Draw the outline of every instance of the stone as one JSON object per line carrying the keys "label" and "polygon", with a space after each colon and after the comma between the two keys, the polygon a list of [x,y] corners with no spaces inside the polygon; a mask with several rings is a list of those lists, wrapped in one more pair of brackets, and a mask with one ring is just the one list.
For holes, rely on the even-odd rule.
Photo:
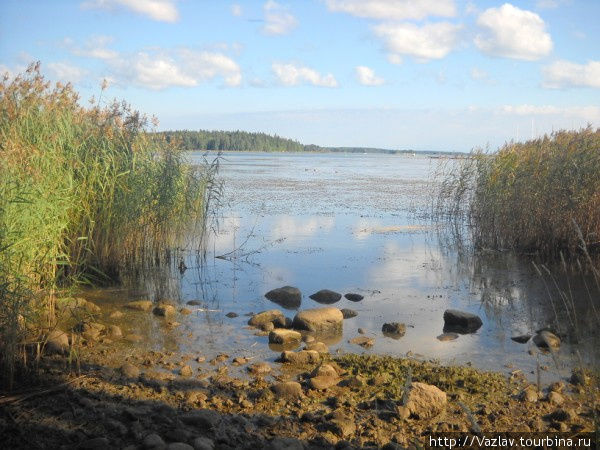
{"label": "stone", "polygon": [[560,406],[564,403],[564,399],[562,395],[557,392],[553,391],[552,391],[548,393],[547,398],[548,402],[549,402],[554,405]]}
{"label": "stone", "polygon": [[313,350],[302,350],[298,352],[290,351],[284,351],[281,355],[281,361],[287,363],[299,365],[309,364],[314,363],[318,363],[320,360],[320,354]]}
{"label": "stone", "polygon": [[325,333],[334,332],[342,329],[343,315],[339,309],[332,307],[326,307],[322,308],[309,309],[298,312],[293,320],[293,329],[310,331],[318,333]]}
{"label": "stone", "polygon": [[416,416],[420,419],[429,419],[439,414],[445,410],[447,399],[446,393],[435,386],[419,382],[413,382],[409,387],[404,406],[410,411],[411,415]]}
{"label": "stone", "polygon": [[169,316],[175,314],[175,307],[171,305],[167,304],[162,304],[157,306],[153,309],[153,311],[154,315],[158,316],[163,317]]}
{"label": "stone", "polygon": [[349,343],[358,345],[364,348],[369,348],[373,346],[375,342],[374,338],[373,338],[366,336],[361,336],[363,335],[355,337],[349,340]]}
{"label": "stone", "polygon": [[264,325],[268,323],[272,323],[274,320],[278,319],[285,320],[282,312],[278,310],[273,309],[273,310],[264,311],[256,314],[251,317],[248,322],[249,325],[255,327],[260,328]]}
{"label": "stone", "polygon": [[287,344],[296,342],[300,343],[302,339],[302,335],[298,332],[293,330],[283,329],[273,329],[269,334],[269,343],[278,344]]}
{"label": "stone", "polygon": [[288,329],[292,328],[293,323],[291,319],[287,317],[282,318],[284,319],[278,318],[276,318],[273,322],[274,327],[277,328],[283,328]]}
{"label": "stone", "polygon": [[443,342],[455,340],[460,336],[456,333],[450,332],[446,332],[448,333],[443,333],[437,336],[437,339]]}
{"label": "stone", "polygon": [[327,289],[323,289],[309,296],[311,299],[319,303],[326,304],[332,304],[337,302],[343,297],[339,293]]}
{"label": "stone", "polygon": [[124,337],[124,339],[127,341],[131,343],[138,343],[143,341],[143,337],[141,335],[135,334],[129,334]]}
{"label": "stone", "polygon": [[348,300],[355,302],[358,302],[363,300],[365,298],[362,295],[354,293],[346,293],[344,297]]}
{"label": "stone", "polygon": [[531,336],[526,334],[527,335],[520,335],[511,337],[511,340],[518,343],[523,344],[527,343],[530,340]]}
{"label": "stone", "polygon": [[134,365],[130,363],[126,363],[121,366],[120,370],[123,376],[129,379],[138,379],[140,375],[140,370]]}
{"label": "stone", "polygon": [[232,364],[238,366],[248,363],[249,359],[250,358],[242,357],[236,357],[232,359]]}
{"label": "stone", "polygon": [[327,345],[322,342],[316,341],[314,341],[309,343],[305,346],[304,350],[312,350],[322,354],[328,354],[329,352]]}
{"label": "stone", "polygon": [[271,372],[272,368],[271,367],[268,363],[264,362],[260,362],[251,365],[247,369],[249,373],[256,376],[260,376],[265,375]]}
{"label": "stone", "polygon": [[360,334],[365,334],[366,332],[367,331],[363,328],[358,328],[357,332]]}
{"label": "stone", "polygon": [[293,399],[297,399],[303,397],[303,393],[301,385],[297,382],[291,381],[285,381],[274,384],[272,387],[273,392],[280,398]]}
{"label": "stone", "polygon": [[536,346],[542,349],[550,349],[555,350],[559,348],[561,343],[560,338],[553,333],[549,331],[543,330],[538,333],[533,337],[533,341]]}
{"label": "stone", "polygon": [[406,331],[406,327],[405,324],[397,322],[391,322],[389,323],[384,323],[382,327],[382,332],[386,337],[390,337],[396,339],[398,339],[404,335]]}
{"label": "stone", "polygon": [[156,433],[152,433],[144,437],[142,444],[144,449],[151,450],[162,450],[166,448],[166,445],[163,439]]}
{"label": "stone", "polygon": [[108,317],[111,319],[116,320],[120,319],[124,317],[124,314],[120,311],[117,310],[110,313]]}
{"label": "stone", "polygon": [[180,369],[179,374],[183,377],[190,377],[193,375],[193,371],[191,367],[189,365],[185,365]]}
{"label": "stone", "polygon": [[186,303],[186,304],[192,306],[200,306],[202,305],[202,301],[196,300],[191,300]]}
{"label": "stone", "polygon": [[337,376],[320,375],[314,377],[310,379],[309,384],[312,389],[319,390],[325,390],[329,388],[338,384],[340,380]]}
{"label": "stone", "polygon": [[338,410],[339,411],[335,411],[328,416],[328,426],[334,433],[343,438],[346,438],[354,434],[356,430],[356,427],[354,419],[351,415]]}
{"label": "stone", "polygon": [[238,317],[238,314],[234,312],[228,312],[226,315],[226,317],[230,318],[234,318]]}
{"label": "stone", "polygon": [[530,403],[534,403],[538,401],[539,397],[537,390],[533,385],[530,385],[523,389],[519,395],[519,397],[523,402]]}
{"label": "stone", "polygon": [[198,437],[194,439],[192,443],[194,450],[214,450],[215,445],[213,441],[209,438],[205,437]]}
{"label": "stone", "polygon": [[189,309],[184,307],[179,310],[180,314],[184,315],[188,315],[192,314],[192,310]]}
{"label": "stone", "polygon": [[357,312],[351,309],[344,308],[340,310],[342,311],[343,319],[349,319],[357,316],[358,314]]}
{"label": "stone", "polygon": [[275,329],[275,326],[273,322],[268,322],[261,325],[260,328],[263,332],[268,333]]}
{"label": "stone", "polygon": [[63,331],[59,329],[55,329],[50,331],[45,338],[45,349],[46,353],[51,354],[66,354],[69,349],[69,340],[67,334]]}
{"label": "stone", "polygon": [[195,448],[188,444],[180,442],[173,442],[175,443],[170,443],[167,448],[167,450],[195,450],[193,449]]}
{"label": "stone", "polygon": [[456,332],[462,334],[474,333],[483,325],[482,321],[480,317],[474,314],[467,312],[451,309],[445,311],[443,316],[444,320],[444,332]]}
{"label": "stone", "polygon": [[152,302],[148,300],[138,300],[140,301],[135,301],[125,304],[126,308],[138,311],[149,311],[151,310],[153,306],[153,302]]}
{"label": "stone", "polygon": [[298,288],[290,286],[285,286],[271,290],[265,294],[265,297],[271,301],[280,305],[285,308],[290,309],[296,309],[300,306],[302,298],[302,294]]}
{"label": "stone", "polygon": [[200,428],[205,429],[211,429],[217,426],[220,421],[220,417],[219,413],[213,410],[209,409],[198,409],[183,414],[178,417],[183,423]]}
{"label": "stone", "polygon": [[314,369],[312,373],[311,372],[311,377],[324,376],[334,377],[336,378],[338,377],[338,373],[336,369],[330,364],[323,364]]}
{"label": "stone", "polygon": [[108,328],[108,336],[114,339],[120,338],[123,336],[122,331],[120,327],[116,325],[109,325]]}

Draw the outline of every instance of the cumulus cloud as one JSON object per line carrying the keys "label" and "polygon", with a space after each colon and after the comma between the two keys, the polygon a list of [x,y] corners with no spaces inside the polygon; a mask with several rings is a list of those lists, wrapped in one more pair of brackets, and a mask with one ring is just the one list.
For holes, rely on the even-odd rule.
{"label": "cumulus cloud", "polygon": [[383,40],[390,55],[388,59],[392,62],[397,62],[401,61],[401,55],[409,55],[414,57],[420,62],[443,58],[457,46],[459,42],[459,36],[462,26],[446,22],[441,22],[419,26],[409,23],[385,23],[374,26],[373,29],[374,33]]}
{"label": "cumulus cloud", "polygon": [[596,106],[576,106],[560,107],[552,105],[535,105],[524,104],[520,105],[505,105],[501,107],[500,111],[505,114],[523,116],[534,116],[538,115],[547,116],[558,116],[582,119],[591,123],[596,123],[600,122],[600,107]]}
{"label": "cumulus cloud", "polygon": [[355,69],[357,79],[362,85],[371,86],[378,86],[384,84],[385,80],[375,75],[374,70],[366,66],[357,66]]}
{"label": "cumulus cloud", "polygon": [[58,80],[65,82],[76,83],[80,81],[87,75],[87,71],[81,68],[68,63],[62,62],[53,62],[47,64],[48,69],[53,77]]}
{"label": "cumulus cloud", "polygon": [[563,60],[559,60],[542,69],[544,80],[542,84],[544,87],[551,88],[585,87],[600,88],[600,61],[590,61],[586,64],[579,64]]}
{"label": "cumulus cloud", "polygon": [[323,75],[311,68],[291,63],[286,64],[282,63],[272,63],[272,69],[280,83],[286,86],[294,86],[302,84],[309,84],[317,86],[334,88],[338,86],[338,82],[332,74]]}
{"label": "cumulus cloud", "polygon": [[82,3],[81,7],[85,9],[102,9],[106,10],[127,9],[139,14],[144,15],[154,20],[172,23],[178,21],[179,15],[174,0],[89,0]]}
{"label": "cumulus cloud", "polygon": [[243,14],[243,10],[241,5],[237,4],[232,4],[230,7],[231,14],[237,17],[239,17]]}
{"label": "cumulus cloud", "polygon": [[91,38],[81,47],[74,46],[72,39],[66,39],[65,43],[74,55],[106,60],[114,59],[119,55],[117,51],[107,48],[107,46],[113,42],[114,38],[110,36],[99,35]]}
{"label": "cumulus cloud", "polygon": [[398,20],[413,19],[420,20],[430,16],[453,17],[456,15],[456,8],[453,0],[325,0],[330,11],[347,13],[359,17],[366,18],[392,20]]}
{"label": "cumulus cloud", "polygon": [[546,24],[538,14],[518,8],[507,3],[498,8],[490,8],[484,11],[477,19],[477,24],[482,29],[475,39],[475,45],[483,52],[490,55],[525,60],[536,60],[549,54],[553,48],[553,43],[550,35],[546,30]]}
{"label": "cumulus cloud", "polygon": [[297,26],[297,21],[293,15],[286,10],[283,6],[272,0],[269,0],[262,6],[265,14],[265,23],[262,29],[265,34],[270,35],[282,35],[288,33]]}

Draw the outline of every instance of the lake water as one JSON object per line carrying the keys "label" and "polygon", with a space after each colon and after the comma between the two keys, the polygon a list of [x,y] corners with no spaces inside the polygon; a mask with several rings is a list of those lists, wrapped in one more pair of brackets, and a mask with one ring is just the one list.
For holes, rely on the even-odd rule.
{"label": "lake water", "polygon": [[[565,339],[557,356],[541,353],[531,344],[518,344],[509,337],[533,332],[554,322],[554,308],[562,308],[552,286],[547,286],[528,261],[508,254],[466,255],[449,246],[440,244],[440,228],[423,214],[434,197],[434,184],[430,178],[440,161],[429,158],[374,154],[299,154],[225,153],[219,174],[224,183],[217,234],[209,236],[207,256],[203,264],[194,251],[186,253],[187,270],[155,273],[128,290],[103,291],[102,296],[115,304],[136,296],[173,299],[184,304],[190,300],[202,300],[201,309],[182,320],[182,332],[173,337],[152,324],[152,318],[131,322],[132,331],[147,333],[151,347],[210,355],[225,352],[233,356],[252,356],[256,359],[274,360],[280,353],[269,348],[267,336],[255,336],[255,330],[246,328],[247,314],[280,307],[263,297],[268,290],[287,285],[297,286],[304,294],[300,309],[322,307],[308,296],[321,289],[363,294],[364,300],[356,303],[343,299],[331,306],[354,309],[359,316],[344,321],[343,335],[329,344],[332,352],[364,352],[440,360],[444,363],[469,364],[485,369],[509,372],[518,368],[531,378],[539,363],[544,381],[566,375],[577,361],[575,350],[587,363],[598,363],[598,322],[587,313],[589,298],[582,294],[583,284],[570,279],[570,289],[575,295],[576,324],[580,338],[576,345]],[[444,343],[435,338],[443,332],[443,312],[450,307],[478,314],[484,323],[478,331]],[[397,340],[382,336],[381,328],[384,322],[406,323],[406,335]],[[347,341],[358,335],[358,327],[376,340],[368,351]],[[227,312],[236,312],[240,317],[226,318]],[[192,154],[192,160],[200,161],[202,154]],[[291,318],[295,310],[283,310]]]}

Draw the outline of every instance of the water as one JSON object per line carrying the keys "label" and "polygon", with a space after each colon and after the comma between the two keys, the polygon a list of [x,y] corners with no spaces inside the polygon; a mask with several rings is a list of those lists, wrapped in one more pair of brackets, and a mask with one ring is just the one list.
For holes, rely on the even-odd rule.
{"label": "water", "polygon": [[[254,335],[255,330],[246,328],[247,314],[280,307],[263,297],[268,290],[285,285],[297,286],[303,293],[301,309],[323,306],[308,298],[310,294],[325,288],[343,293],[356,292],[366,296],[362,302],[355,303],[342,298],[334,307],[355,309],[359,316],[344,321],[343,337],[330,345],[331,351],[363,352],[434,359],[451,364],[470,364],[488,370],[510,371],[520,369],[531,378],[539,361],[543,378],[552,379],[565,375],[578,360],[572,355],[577,350],[583,359],[594,364],[598,361],[597,322],[589,313],[589,301],[579,280],[572,279],[570,288],[576,295],[576,323],[583,338],[574,346],[566,339],[556,357],[536,351],[532,344],[516,344],[509,337],[529,333],[554,322],[556,308],[562,311],[559,298],[547,293],[546,286],[529,261],[507,254],[489,254],[472,257],[440,244],[438,227],[420,215],[433,198],[431,175],[440,161],[436,159],[376,154],[301,154],[226,153],[219,172],[225,184],[218,233],[210,238],[206,262],[200,264],[194,252],[186,253],[187,272],[164,272],[147,277],[133,296],[131,289],[94,294],[116,304],[137,296],[170,298],[184,303],[190,300],[202,300],[202,310],[184,318],[178,331],[164,331],[149,318],[141,322],[131,316],[131,331],[146,334],[152,348],[211,355],[226,351],[232,356],[249,356],[273,361],[279,354],[268,347],[267,337]],[[443,312],[450,307],[479,314],[484,324],[476,333],[464,335],[449,343],[435,339],[443,330]],[[405,336],[397,340],[382,336],[381,328],[384,322],[403,322],[408,326]],[[376,341],[369,351],[348,342],[360,327]],[[240,315],[232,320],[224,315],[231,311]],[[200,160],[201,154],[194,154],[191,159]],[[284,310],[292,318],[296,311]]]}

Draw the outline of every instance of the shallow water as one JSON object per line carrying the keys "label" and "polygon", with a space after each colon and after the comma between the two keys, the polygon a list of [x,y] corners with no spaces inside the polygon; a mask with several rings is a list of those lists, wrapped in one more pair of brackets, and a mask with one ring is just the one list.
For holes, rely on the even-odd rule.
{"label": "shallow water", "polygon": [[[485,369],[509,372],[518,368],[532,378],[539,363],[543,380],[565,376],[579,359],[572,356],[576,349],[586,362],[598,365],[598,322],[590,313],[589,299],[579,279],[568,279],[574,298],[579,343],[572,346],[568,337],[555,357],[535,351],[532,344],[516,344],[509,337],[528,333],[553,323],[556,314],[566,321],[561,301],[552,286],[546,286],[529,261],[507,254],[466,256],[452,247],[440,244],[439,227],[420,214],[432,200],[431,175],[440,162],[435,159],[394,155],[226,153],[220,167],[224,190],[218,234],[210,237],[206,262],[201,264],[193,251],[186,253],[186,271],[181,275],[178,270],[153,272],[128,289],[96,291],[88,294],[100,303],[116,306],[135,297],[166,298],[184,303],[190,300],[203,300],[193,315],[176,319],[183,324],[175,331],[162,328],[152,316],[141,320],[131,312],[126,318],[130,331],[148,336],[145,344],[152,348],[211,356],[218,353],[272,360],[279,355],[267,345],[267,337],[254,335],[255,330],[246,328],[248,313],[281,307],[263,297],[268,290],[285,285],[297,286],[303,293],[301,309],[323,306],[308,297],[324,287],[344,294],[352,291],[366,296],[363,301],[355,303],[343,298],[333,306],[354,309],[359,316],[344,321],[343,335],[330,346],[331,350],[387,354],[439,360],[444,363],[469,364]],[[443,311],[451,307],[479,314],[484,324],[476,333],[463,335],[449,343],[435,339],[443,330]],[[407,333],[398,341],[381,335],[383,322],[405,322]],[[356,335],[359,327],[376,340],[369,351],[347,342]],[[232,319],[224,315],[232,310],[240,316]],[[200,160],[203,155],[194,153],[192,159]],[[194,235],[187,239],[193,249]],[[295,310],[284,310],[292,318]],[[599,310],[597,293],[593,298]],[[565,281],[557,274],[559,284]]]}

